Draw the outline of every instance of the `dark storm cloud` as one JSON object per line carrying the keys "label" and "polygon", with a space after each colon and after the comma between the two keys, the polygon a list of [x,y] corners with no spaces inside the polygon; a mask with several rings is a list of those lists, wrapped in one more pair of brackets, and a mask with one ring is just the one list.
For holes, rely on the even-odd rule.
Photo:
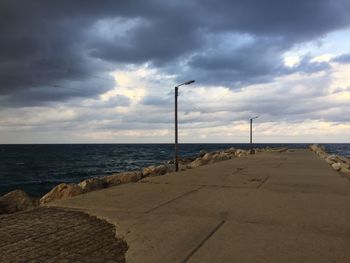
{"label": "dark storm cloud", "polygon": [[[264,1],[256,0],[234,1],[111,1],[33,1],[6,0],[0,2],[0,95],[7,105],[34,105],[51,101],[63,101],[73,97],[95,97],[113,87],[113,81],[103,80],[117,65],[145,63],[171,74],[190,75],[203,83],[217,84],[221,81],[229,85],[248,83],[266,82],[281,74],[290,74],[283,65],[282,54],[295,44],[315,39],[329,32],[350,26],[350,3],[346,0],[310,0],[284,1],[274,0]],[[252,41],[239,46],[222,38],[225,34],[248,35],[252,37]],[[317,68],[310,64],[311,72]],[[302,71],[307,72],[306,68],[298,68]],[[320,71],[326,65],[319,65]],[[225,45],[220,45],[220,41],[224,41]]]}
{"label": "dark storm cloud", "polygon": [[247,32],[257,35],[264,36],[278,36],[295,41],[303,41],[312,39],[333,30],[347,27],[350,19],[348,15],[350,4],[348,0],[311,0],[305,1],[301,0],[291,1],[270,0],[264,1],[255,0],[233,1],[217,1],[205,0],[200,2],[202,10],[211,23],[211,27],[220,30]]}

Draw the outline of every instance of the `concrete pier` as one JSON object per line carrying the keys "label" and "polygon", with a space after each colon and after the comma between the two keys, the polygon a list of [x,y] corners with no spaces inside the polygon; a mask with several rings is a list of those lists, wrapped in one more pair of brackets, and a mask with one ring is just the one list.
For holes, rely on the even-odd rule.
{"label": "concrete pier", "polygon": [[124,238],[129,247],[126,256],[128,262],[294,262],[350,262],[350,181],[339,173],[331,169],[329,165],[308,150],[294,150],[293,152],[277,153],[263,153],[230,160],[177,173],[144,179],[140,182],[128,184],[97,191],[74,197],[68,200],[54,202],[49,205],[80,210],[115,224],[118,236]]}

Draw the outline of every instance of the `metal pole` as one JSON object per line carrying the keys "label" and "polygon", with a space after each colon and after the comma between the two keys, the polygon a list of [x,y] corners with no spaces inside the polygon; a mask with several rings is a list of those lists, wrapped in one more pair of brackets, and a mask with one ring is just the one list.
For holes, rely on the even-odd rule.
{"label": "metal pole", "polygon": [[175,90],[175,170],[177,173],[179,168],[178,159],[178,108],[177,102],[178,104],[178,88],[176,85]]}
{"label": "metal pole", "polygon": [[253,119],[250,119],[250,150],[252,153],[252,125]]}

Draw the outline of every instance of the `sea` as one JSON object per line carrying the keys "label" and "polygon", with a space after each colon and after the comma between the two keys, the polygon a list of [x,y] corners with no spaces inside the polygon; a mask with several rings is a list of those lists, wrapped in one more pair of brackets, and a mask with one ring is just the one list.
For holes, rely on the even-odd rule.
{"label": "sea", "polygon": [[[125,171],[137,170],[150,165],[159,164],[163,163],[174,158],[174,144],[42,144],[4,145],[0,145],[0,196],[15,189],[19,189],[23,190],[33,197],[39,197],[50,191],[53,187],[62,182],[69,183],[76,183],[88,178],[108,175],[114,173]],[[179,144],[179,153],[181,157],[194,156],[198,154],[201,150],[212,151],[226,149],[232,147],[243,149],[249,149],[249,144]],[[350,156],[350,144],[323,144],[328,152],[345,156]],[[254,144],[254,148],[267,147],[307,148],[310,144]]]}

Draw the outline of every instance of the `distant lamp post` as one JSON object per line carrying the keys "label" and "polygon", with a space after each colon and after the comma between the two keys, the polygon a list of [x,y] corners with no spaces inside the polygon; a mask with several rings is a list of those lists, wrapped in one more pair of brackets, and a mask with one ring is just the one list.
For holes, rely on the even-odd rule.
{"label": "distant lamp post", "polygon": [[191,84],[195,82],[195,80],[192,80],[185,82],[176,86],[175,87],[175,170],[177,173],[179,169],[178,156],[178,89],[180,86],[187,85]]}
{"label": "distant lamp post", "polygon": [[252,146],[253,142],[253,133],[252,128],[253,124],[253,120],[258,118],[260,116],[256,116],[252,118],[250,118],[250,152],[252,155],[253,151],[253,144]]}

